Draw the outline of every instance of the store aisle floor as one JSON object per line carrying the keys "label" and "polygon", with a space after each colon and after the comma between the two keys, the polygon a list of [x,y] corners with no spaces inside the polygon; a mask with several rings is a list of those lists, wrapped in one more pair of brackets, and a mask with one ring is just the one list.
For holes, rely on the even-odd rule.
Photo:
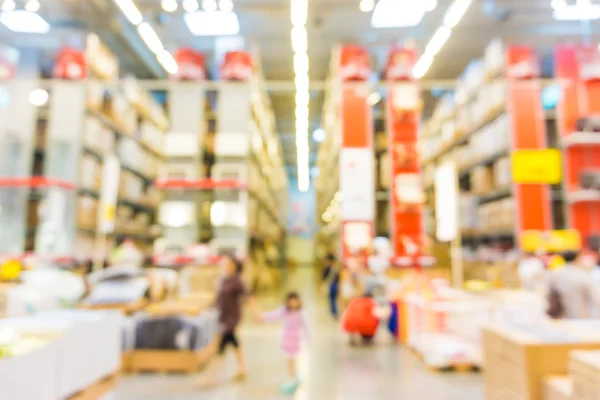
{"label": "store aisle floor", "polygon": [[[246,382],[238,384],[227,381],[233,373],[233,353],[227,358],[230,362],[223,377],[223,384],[211,390],[198,389],[200,378],[196,376],[160,375],[125,376],[120,380],[118,400],[277,400],[281,399],[312,400],[483,400],[482,377],[475,374],[439,374],[428,371],[417,358],[407,350],[392,343],[386,331],[380,333],[377,344],[370,348],[349,348],[336,323],[328,317],[324,303],[317,299],[312,270],[299,270],[290,280],[290,288],[302,293],[308,320],[311,326],[312,342],[298,361],[303,384],[294,396],[284,396],[279,393],[279,385],[285,378],[286,364],[279,347],[280,326],[276,325],[264,325],[246,324],[241,333],[249,367],[249,376]],[[280,299],[273,297],[260,299],[265,310],[277,307]]]}

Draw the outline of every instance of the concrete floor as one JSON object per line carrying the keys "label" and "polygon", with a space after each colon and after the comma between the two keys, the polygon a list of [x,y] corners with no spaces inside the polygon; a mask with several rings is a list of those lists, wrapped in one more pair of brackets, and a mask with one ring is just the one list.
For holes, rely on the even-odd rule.
{"label": "concrete floor", "polygon": [[[200,376],[154,375],[125,376],[119,384],[117,400],[184,400],[191,399],[218,400],[275,400],[292,398],[298,400],[477,400],[484,399],[481,376],[476,374],[433,373],[426,369],[411,352],[393,343],[387,333],[382,330],[373,348],[349,348],[337,323],[327,315],[325,304],[316,293],[311,271],[300,271],[290,279],[294,288],[302,293],[311,330],[312,342],[303,351],[298,362],[300,374],[303,383],[293,397],[279,394],[279,386],[285,379],[286,366],[284,357],[279,350],[280,327],[276,325],[260,325],[246,324],[242,330],[242,339],[249,368],[249,378],[243,383],[232,383],[230,378],[234,371],[233,354],[228,357],[229,363],[222,377],[222,384],[210,390],[199,389]],[[275,308],[279,300],[273,297],[260,299],[264,309]]]}

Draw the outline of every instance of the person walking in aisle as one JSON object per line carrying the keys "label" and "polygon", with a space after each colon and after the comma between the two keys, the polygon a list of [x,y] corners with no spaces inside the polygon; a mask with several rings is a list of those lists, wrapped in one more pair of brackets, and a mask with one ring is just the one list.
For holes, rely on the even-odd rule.
{"label": "person walking in aisle", "polygon": [[340,272],[336,262],[336,257],[330,252],[326,257],[326,264],[323,272],[324,290],[327,291],[331,314],[334,318],[338,319],[338,300],[340,277]]}
{"label": "person walking in aisle", "polygon": [[566,263],[564,267],[551,272],[549,280],[549,309],[548,313],[554,318],[575,319],[581,319],[590,318],[593,307],[593,303],[592,286],[589,272],[584,269],[580,262],[580,254],[577,252],[566,252],[563,256]]}
{"label": "person walking in aisle", "polygon": [[241,278],[243,267],[243,263],[232,256],[226,256],[223,261],[222,265],[224,276],[220,282],[217,294],[217,308],[219,312],[219,320],[221,332],[217,355],[207,369],[205,377],[202,383],[202,387],[212,387],[215,383],[215,376],[222,367],[224,360],[225,352],[228,346],[233,346],[237,362],[237,372],[234,377],[235,380],[243,380],[246,376],[246,365],[240,342],[237,335],[237,329],[242,317],[242,304],[244,299],[248,298],[251,307],[256,307],[255,301]]}
{"label": "person walking in aisle", "polygon": [[544,280],[545,267],[543,261],[533,253],[530,252],[525,254],[519,262],[518,267],[518,275],[522,286],[525,290],[532,291],[540,287]]}

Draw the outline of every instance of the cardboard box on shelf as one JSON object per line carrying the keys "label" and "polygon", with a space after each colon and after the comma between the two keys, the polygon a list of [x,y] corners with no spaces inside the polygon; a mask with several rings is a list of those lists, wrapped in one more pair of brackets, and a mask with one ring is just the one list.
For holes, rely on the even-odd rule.
{"label": "cardboard box on shelf", "polygon": [[97,190],[100,188],[101,176],[101,167],[96,158],[86,154],[81,157],[79,165],[79,187],[87,189]]}
{"label": "cardboard box on shelf", "polygon": [[575,327],[569,322],[558,322],[546,319],[541,320],[508,324],[501,326],[490,326],[484,330],[483,341],[486,399],[495,399],[544,400],[544,379],[552,375],[567,375],[569,368],[569,354],[575,350],[593,350],[600,349],[600,329],[582,329]]}
{"label": "cardboard box on shelf", "polygon": [[507,156],[500,159],[494,164],[493,168],[494,180],[496,187],[501,188],[505,188],[510,186],[512,182],[512,169],[510,157]]}
{"label": "cardboard box on shelf", "polygon": [[478,194],[484,194],[488,193],[493,190],[494,186],[494,179],[491,167],[481,166],[483,167],[478,167],[473,170],[470,178],[471,182],[471,186],[473,193]]}
{"label": "cardboard box on shelf", "polygon": [[93,197],[89,196],[82,196],[77,199],[77,222],[78,226],[85,228],[96,228],[98,200]]}

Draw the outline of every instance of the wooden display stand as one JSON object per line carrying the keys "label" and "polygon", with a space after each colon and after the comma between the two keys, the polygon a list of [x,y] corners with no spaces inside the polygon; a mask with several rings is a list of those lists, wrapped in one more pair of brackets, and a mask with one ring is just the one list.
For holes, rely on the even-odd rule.
{"label": "wooden display stand", "polygon": [[165,373],[185,373],[192,374],[196,372],[207,364],[216,351],[217,343],[216,340],[201,351],[169,350],[134,350],[129,357],[129,371],[136,373],[142,372]]}
{"label": "wooden display stand", "polygon": [[149,304],[149,300],[144,298],[132,303],[124,304],[108,304],[90,305],[82,304],[78,306],[78,308],[92,310],[116,310],[120,311],[123,315],[130,315],[136,312],[142,311]]}
{"label": "wooden display stand", "polygon": [[595,400],[600,398],[600,351],[586,352],[581,351],[571,352],[570,369],[570,376],[573,386],[573,399],[580,400]]}
{"label": "wooden display stand", "polygon": [[567,377],[557,376],[553,376],[545,379],[544,384],[544,400],[569,400],[572,398],[573,390],[573,383],[571,379]]}
{"label": "wooden display stand", "polygon": [[483,335],[484,366],[485,372],[485,395],[487,400],[543,400],[544,379],[553,375],[567,375],[569,368],[569,355],[572,350],[593,350],[600,349],[600,336],[598,332],[576,329],[563,322],[547,322],[538,324],[536,328],[539,332],[543,332],[547,337],[543,338],[526,330],[513,327],[491,327],[484,330]]}
{"label": "wooden display stand", "polygon": [[73,396],[68,399],[71,400],[97,400],[111,391],[116,388],[118,377],[117,372],[104,378]]}

